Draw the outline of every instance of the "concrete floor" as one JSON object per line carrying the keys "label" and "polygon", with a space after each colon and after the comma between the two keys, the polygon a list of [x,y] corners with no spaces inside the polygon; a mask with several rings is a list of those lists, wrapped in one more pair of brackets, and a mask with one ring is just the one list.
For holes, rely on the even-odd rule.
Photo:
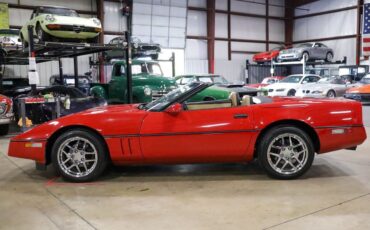
{"label": "concrete floor", "polygon": [[[356,151],[339,151],[317,157],[310,171],[301,179],[290,181],[269,180],[256,164],[244,165],[237,164],[205,165],[152,166],[113,168],[98,182],[83,184],[72,184],[55,177],[51,168],[46,172],[36,171],[31,161],[6,157],[8,139],[0,139],[0,229],[171,229],[238,229],[370,229],[370,144],[369,140]],[[368,134],[370,132],[370,107],[365,107],[364,111]]]}

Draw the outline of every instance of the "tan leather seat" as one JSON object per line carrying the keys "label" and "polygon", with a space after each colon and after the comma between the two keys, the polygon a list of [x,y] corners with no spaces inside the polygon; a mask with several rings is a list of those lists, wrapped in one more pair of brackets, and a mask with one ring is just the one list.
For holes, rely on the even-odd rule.
{"label": "tan leather seat", "polygon": [[248,95],[244,95],[246,96],[243,96],[241,103],[242,106],[247,106],[251,105],[252,97]]}
{"label": "tan leather seat", "polygon": [[234,107],[238,106],[238,101],[237,101],[238,99],[237,98],[238,96],[236,92],[231,92],[229,96],[229,98],[231,101],[232,107]]}

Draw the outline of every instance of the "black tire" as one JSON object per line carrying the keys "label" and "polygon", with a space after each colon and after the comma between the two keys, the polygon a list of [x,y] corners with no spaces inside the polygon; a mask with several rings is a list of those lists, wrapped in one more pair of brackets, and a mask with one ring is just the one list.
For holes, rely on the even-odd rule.
{"label": "black tire", "polygon": [[329,90],[326,96],[329,98],[335,98],[336,96],[336,95],[335,91],[331,90]]}
{"label": "black tire", "polygon": [[3,124],[5,125],[0,125],[0,136],[3,136],[8,134],[9,132],[9,124]]}
{"label": "black tire", "polygon": [[28,46],[28,42],[24,39],[23,34],[21,34],[21,38],[22,46],[23,49],[27,49],[29,45]]}
{"label": "black tire", "polygon": [[332,62],[333,60],[333,54],[330,52],[329,51],[326,55],[326,59],[324,59],[328,62]]}
{"label": "black tire", "polygon": [[44,42],[49,41],[49,37],[47,33],[43,30],[40,24],[37,24],[36,29],[36,35],[39,41],[40,42]]}
{"label": "black tire", "polygon": [[[52,147],[51,156],[53,165],[59,174],[65,179],[72,182],[86,182],[94,180],[102,174],[106,168],[109,162],[108,151],[102,138],[95,134],[87,130],[81,129],[73,129],[62,134],[57,138]],[[81,138],[90,142],[88,147],[94,146],[96,153],[96,160],[92,164],[94,165],[90,167],[93,169],[85,175],[77,176],[73,174],[72,176],[70,172],[66,172],[67,169],[63,168],[62,163],[57,159],[61,159],[62,150],[58,153],[60,149],[64,144],[73,138]],[[78,155],[72,151],[78,151],[77,149],[73,150],[70,150],[74,153],[67,152],[71,154],[70,161],[71,165],[76,165],[71,168],[79,167],[79,172],[83,168],[80,163],[78,167],[75,161],[75,157]],[[86,157],[86,160],[89,160],[86,152],[85,151],[86,155],[81,157]],[[81,161],[85,161],[84,158],[80,158]],[[87,161],[83,163],[86,165]]]}
{"label": "black tire", "polygon": [[301,60],[304,59],[305,61],[306,62],[310,60],[310,57],[308,52],[304,52],[303,51]]}
{"label": "black tire", "polygon": [[152,54],[151,56],[152,60],[158,60],[159,56],[159,54]]}
{"label": "black tire", "polygon": [[87,42],[91,44],[98,44],[99,42],[99,36],[96,36],[96,37],[88,39]]}
{"label": "black tire", "polygon": [[287,96],[295,96],[296,92],[296,90],[292,89],[290,91],[289,89]]}
{"label": "black tire", "polygon": [[[314,146],[311,139],[307,133],[303,130],[299,128],[292,126],[281,125],[271,129],[265,133],[258,145],[257,152],[258,150],[258,161],[261,167],[266,171],[267,175],[273,178],[280,179],[294,179],[303,175],[311,166],[314,159],[315,153]],[[280,151],[280,153],[277,153],[278,157],[273,156],[269,156],[269,154],[272,155],[269,148],[273,143],[277,143],[280,139],[276,139],[283,135],[291,135],[295,137],[299,137],[304,143],[306,150],[305,154],[302,158],[302,164],[299,164],[296,172],[287,173],[283,173],[274,168],[282,164],[282,168],[288,161],[284,159],[285,157],[285,152],[283,153],[283,148],[279,150],[275,148],[275,151]],[[291,158],[292,164],[299,162],[293,158],[293,155]],[[284,150],[289,151],[299,151],[296,146],[295,150]],[[270,164],[276,163],[277,161],[277,165],[273,166]],[[286,141],[290,139],[285,139]],[[283,162],[278,162],[279,160]],[[289,167],[294,168],[289,165]],[[281,145],[284,146],[284,143]],[[275,160],[275,162],[271,161]]]}

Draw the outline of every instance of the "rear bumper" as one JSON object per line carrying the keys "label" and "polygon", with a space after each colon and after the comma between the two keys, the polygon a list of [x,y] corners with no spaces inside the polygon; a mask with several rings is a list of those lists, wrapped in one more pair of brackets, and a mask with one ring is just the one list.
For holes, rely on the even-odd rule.
{"label": "rear bumper", "polygon": [[360,125],[354,125],[354,126],[320,127],[316,127],[315,129],[320,139],[320,149],[319,153],[325,153],[342,149],[349,149],[362,144],[367,138],[366,132],[364,127]]}
{"label": "rear bumper", "polygon": [[9,144],[8,155],[8,156],[27,159],[35,160],[38,163],[45,164],[46,162],[45,156],[46,148],[46,140],[34,140],[30,141],[26,140],[11,140]]}

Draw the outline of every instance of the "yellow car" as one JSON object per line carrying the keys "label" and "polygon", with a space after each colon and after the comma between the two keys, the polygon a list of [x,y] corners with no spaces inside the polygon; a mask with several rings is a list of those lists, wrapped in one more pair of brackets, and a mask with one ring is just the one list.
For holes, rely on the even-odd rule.
{"label": "yellow car", "polygon": [[100,20],[96,18],[86,18],[80,17],[78,13],[74,10],[62,7],[50,6],[40,6],[33,11],[31,18],[21,29],[20,36],[24,47],[27,47],[29,42],[28,30],[28,26],[32,24],[34,31],[34,36],[36,36],[39,41],[85,41],[95,43],[98,41],[98,36],[102,30],[102,26]]}

